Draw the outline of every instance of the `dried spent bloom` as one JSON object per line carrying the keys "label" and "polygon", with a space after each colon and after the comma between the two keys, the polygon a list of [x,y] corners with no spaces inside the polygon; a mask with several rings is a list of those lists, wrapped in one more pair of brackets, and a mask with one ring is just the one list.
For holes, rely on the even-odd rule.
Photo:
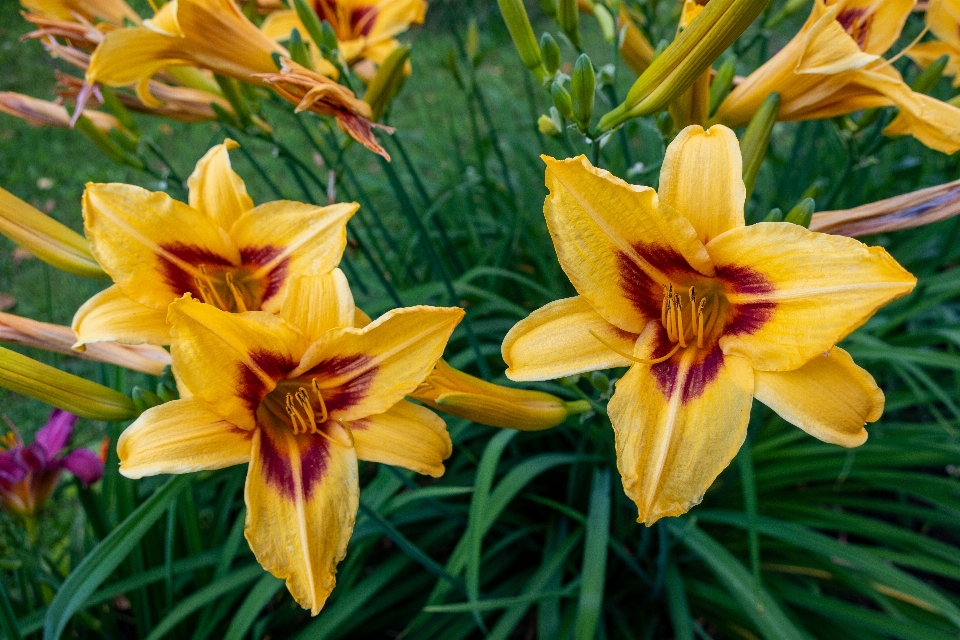
{"label": "dried spent bloom", "polygon": [[34,442],[28,445],[24,444],[18,432],[13,430],[0,440],[0,503],[5,509],[21,515],[30,516],[36,515],[43,507],[55,488],[63,469],[70,471],[86,486],[100,479],[104,472],[103,464],[97,454],[85,448],[77,448],[64,455],[63,451],[70,441],[77,416],[55,408],[51,413],[47,424],[37,432]]}
{"label": "dried spent bloom", "polygon": [[817,233],[787,222],[744,225],[745,192],[739,146],[733,131],[718,125],[705,132],[699,125],[686,128],[668,147],[661,171],[659,191],[629,184],[590,165],[583,156],[562,161],[547,158],[545,216],[561,264],[579,296],[547,304],[510,329],[501,349],[513,380],[543,380],[614,367],[631,367],[618,382],[607,409],[615,432],[618,465],[627,495],[638,505],[638,520],[650,525],[661,517],[683,514],[696,504],[743,444],[754,397],[806,432],[826,442],[853,447],[867,440],[864,424],[879,419],[885,398],[872,377],[835,344],[870,318],[884,304],[911,291],[917,280],[881,248],[866,246],[850,238]]}
{"label": "dried spent bloom", "polygon": [[[46,126],[64,129],[71,128],[71,117],[64,105],[12,92],[0,92],[0,111],[23,120],[34,126]],[[94,125],[97,129],[106,134],[112,129],[123,129],[115,117],[109,114],[92,110],[87,110],[83,113]]]}

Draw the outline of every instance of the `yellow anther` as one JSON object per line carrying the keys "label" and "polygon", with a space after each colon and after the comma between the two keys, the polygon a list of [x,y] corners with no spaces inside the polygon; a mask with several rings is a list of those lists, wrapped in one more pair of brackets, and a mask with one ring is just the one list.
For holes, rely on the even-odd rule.
{"label": "yellow anther", "polygon": [[225,274],[225,280],[227,285],[235,299],[237,311],[242,313],[248,310],[245,304],[242,296],[234,283],[233,275],[230,271]]}
{"label": "yellow anther", "polygon": [[612,351],[633,362],[641,364],[651,365],[666,361],[670,358],[679,350],[681,345],[679,343],[675,344],[672,350],[662,357],[654,359],[646,359],[638,358],[630,354],[625,353],[602,338],[590,328],[589,332],[592,336]]}
{"label": "yellow anther", "polygon": [[682,320],[682,306],[680,296],[677,294],[676,301],[677,310],[676,317],[677,326],[676,329],[680,347],[684,348],[687,346],[685,338],[685,333]]}
{"label": "yellow anther", "polygon": [[306,391],[302,387],[298,389],[295,395],[297,401],[303,410],[306,417],[305,422],[310,433],[317,433],[318,429],[313,409],[309,398]]}
{"label": "yellow anther", "polygon": [[291,426],[294,434],[305,433],[307,430],[307,426],[305,420],[299,413],[294,406],[292,394],[288,393],[286,395],[286,410],[291,419]]}

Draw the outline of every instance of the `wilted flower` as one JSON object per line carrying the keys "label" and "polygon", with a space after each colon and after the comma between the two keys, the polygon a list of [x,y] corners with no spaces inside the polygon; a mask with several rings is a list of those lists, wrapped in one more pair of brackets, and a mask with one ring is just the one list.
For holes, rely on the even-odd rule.
{"label": "wilted flower", "polygon": [[607,410],[615,431],[618,465],[626,492],[638,506],[639,520],[649,525],[662,517],[682,514],[696,504],[743,444],[754,396],[806,432],[822,440],[848,447],[862,444],[868,436],[863,424],[880,418],[884,397],[871,376],[835,344],[862,324],[882,305],[911,291],[917,281],[880,247],[869,247],[849,238],[815,233],[789,222],[744,225],[745,188],[737,139],[728,128],[690,126],[669,145],[661,172],[659,193],[648,187],[634,186],[590,165],[583,156],[559,162],[546,156],[548,196],[543,210],[561,264],[580,296],[550,303],[514,326],[501,347],[511,380],[543,380],[614,367],[631,367],[618,382]]}
{"label": "wilted flower", "polygon": [[[0,111],[24,120],[34,126],[47,126],[65,129],[71,127],[71,117],[64,105],[12,92],[0,92]],[[111,129],[123,129],[115,117],[109,114],[88,109],[84,114],[102,133],[109,133]]]}
{"label": "wilted flower", "polygon": [[86,486],[101,479],[104,469],[103,464],[97,454],[85,448],[77,448],[64,455],[63,451],[69,444],[77,416],[54,408],[46,425],[37,432],[34,442],[26,446],[17,431],[13,430],[0,440],[0,505],[12,512],[28,516],[36,515],[43,507],[57,485],[62,470],[66,469],[76,476]]}

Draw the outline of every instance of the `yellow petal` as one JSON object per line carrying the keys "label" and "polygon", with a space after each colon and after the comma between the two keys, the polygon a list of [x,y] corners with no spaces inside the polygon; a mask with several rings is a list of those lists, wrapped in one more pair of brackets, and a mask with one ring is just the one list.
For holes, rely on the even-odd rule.
{"label": "yellow petal", "polygon": [[960,0],[937,0],[928,5],[925,16],[926,23],[932,33],[941,41],[954,46],[960,49]]}
{"label": "yellow petal", "polygon": [[508,378],[519,381],[548,380],[590,371],[629,366],[631,361],[613,351],[590,333],[592,331],[622,352],[632,354],[637,334],[626,332],[609,323],[592,308],[583,297],[578,296],[549,303],[515,325],[504,338],[501,352],[508,367],[506,374]]}
{"label": "yellow petal", "polygon": [[638,506],[638,521],[650,525],[660,518],[683,514],[702,500],[704,494],[719,474],[731,461],[744,441],[752,402],[753,372],[747,361],[736,356],[724,356],[719,349],[699,350],[691,347],[682,351],[672,359],[652,366],[636,364],[616,383],[616,390],[607,408],[615,433],[618,468],[621,474],[625,491]]}
{"label": "yellow petal", "polygon": [[260,28],[264,35],[273,40],[281,41],[286,40],[290,37],[292,30],[296,28],[300,33],[303,38],[310,38],[307,31],[295,10],[289,9],[284,9],[271,12],[265,19]]}
{"label": "yellow petal", "polygon": [[32,12],[46,16],[72,22],[76,21],[76,15],[81,16],[92,23],[101,20],[116,25],[121,25],[127,20],[135,23],[139,21],[139,17],[124,0],[22,0],[22,6]]}
{"label": "yellow petal", "polygon": [[83,196],[83,212],[86,235],[91,245],[91,250],[103,268],[126,295],[147,306],[163,310],[172,301],[188,291],[195,292],[194,279],[202,276],[196,265],[235,265],[240,263],[240,254],[225,232],[211,219],[162,192],[151,192],[136,186],[120,184],[88,184]]}
{"label": "yellow petal", "polygon": [[160,474],[180,474],[206,470],[213,470],[248,462],[250,458],[252,432],[241,429],[220,417],[203,401],[191,398],[171,401],[148,410],[123,432],[117,442],[117,450],[120,461],[120,473],[126,477],[134,479]]}
{"label": "yellow petal", "polygon": [[118,287],[114,285],[95,295],[85,302],[75,313],[71,327],[76,334],[76,349],[85,344],[108,341],[129,344],[144,344],[165,345],[170,343],[169,328],[166,321],[166,311],[145,306],[122,293]]}
{"label": "yellow petal", "polygon": [[276,577],[286,580],[286,586],[296,601],[313,615],[319,613],[335,584],[336,565],[344,558],[358,509],[359,490],[356,453],[352,448],[340,446],[319,435],[294,435],[288,430],[263,427],[255,431],[245,490],[246,511],[245,536],[259,563]]}
{"label": "yellow petal", "polygon": [[101,83],[105,85],[118,87],[138,84],[138,95],[148,107],[156,107],[162,103],[151,97],[145,83],[155,74],[170,65],[188,65],[192,62],[188,51],[183,48],[183,40],[174,36],[159,33],[145,27],[135,27],[115,30],[107,33],[102,41],[93,52],[85,79],[88,84]]}
{"label": "yellow petal", "polygon": [[168,318],[173,338],[171,350],[174,372],[196,397],[205,401],[222,417],[244,429],[253,429],[254,413],[265,395],[276,387],[276,383],[295,367],[304,348],[303,338],[291,327],[275,316],[261,312],[230,314],[186,296],[170,305]]}
{"label": "yellow petal", "polygon": [[848,353],[837,346],[827,353],[816,356],[798,369],[785,372],[755,372],[755,397],[775,411],[787,421],[822,441],[847,447],[855,447],[864,443],[868,436],[863,424],[879,420],[884,406],[884,395],[869,372],[856,365]]}
{"label": "yellow petal", "polygon": [[824,352],[861,325],[884,304],[913,290],[917,280],[899,265],[883,248],[867,246],[854,239],[817,233],[789,223],[761,223],[730,231],[714,239],[707,247],[717,267],[718,277],[726,282],[726,298],[733,308],[733,316],[719,341],[724,353],[745,356],[757,370],[782,371],[796,369],[818,354]]}
{"label": "yellow petal", "polygon": [[847,32],[837,19],[843,7],[840,3],[828,9],[812,26],[806,35],[801,56],[797,63],[795,71],[802,74],[832,74],[859,69],[878,59],[878,55],[865,53],[858,44]]}
{"label": "yellow petal", "polygon": [[952,154],[960,150],[960,109],[929,96],[911,91],[908,98],[897,102],[899,112],[896,118],[884,130],[884,135],[911,135],[927,146],[946,154]]}
{"label": "yellow petal", "polygon": [[257,265],[254,277],[267,279],[270,283],[263,297],[261,308],[268,311],[278,311],[282,300],[283,287],[287,277],[295,274],[310,275],[329,271],[338,265],[346,244],[346,223],[360,207],[355,203],[342,203],[323,207],[288,201],[276,201],[261,205],[247,212],[232,227],[230,235],[240,249],[245,264]]}
{"label": "yellow petal", "polygon": [[721,124],[704,131],[701,126],[691,126],[683,129],[667,148],[660,175],[659,196],[661,201],[684,215],[696,230],[700,240],[705,244],[718,235],[732,228],[744,226],[744,213],[745,189],[742,177],[742,161],[739,143],[734,132]]}
{"label": "yellow petal", "polygon": [[542,156],[547,165],[546,183],[550,192],[543,207],[546,219],[560,263],[575,289],[607,321],[626,331],[639,333],[649,317],[660,317],[661,286],[674,272],[698,272],[712,276],[713,266],[691,223],[679,213],[659,201],[656,193],[651,188],[630,185],[606,171],[594,168],[583,156],[561,161]]}
{"label": "yellow petal", "polygon": [[354,440],[357,459],[399,466],[434,477],[441,477],[444,472],[443,462],[452,452],[452,444],[444,422],[437,414],[426,408],[407,401],[401,401],[385,412],[349,422],[349,426]]}
{"label": "yellow petal", "polygon": [[226,139],[223,144],[214,146],[199,160],[194,171],[188,180],[190,206],[207,215],[217,222],[221,228],[228,230],[246,212],[253,209],[253,202],[247,193],[243,180],[232,170],[228,150],[238,147],[238,143],[230,139]]}
{"label": "yellow petal", "polygon": [[[884,0],[880,2],[873,0],[845,0],[838,3],[842,8],[837,17],[838,22],[847,25],[863,51],[871,54],[882,55],[898,40],[908,17],[916,4],[916,0]],[[935,4],[940,0],[936,0],[930,4]]]}
{"label": "yellow petal", "polygon": [[266,36],[248,19],[244,16],[238,4],[232,0],[178,0],[179,5],[177,15],[178,22],[184,34],[184,45],[189,48],[191,56],[196,65],[245,81],[254,81],[252,74],[275,72],[277,68],[271,54],[276,53],[283,56],[289,55],[285,49]]}
{"label": "yellow petal", "polygon": [[328,273],[311,276],[297,276],[290,279],[280,310],[280,317],[299,330],[308,340],[313,341],[332,328],[354,326],[356,311],[353,297],[346,278],[342,271],[338,268]]}
{"label": "yellow petal", "polygon": [[387,411],[417,387],[428,375],[442,354],[450,335],[463,316],[463,309],[418,306],[392,310],[364,328],[338,328],[329,331],[309,347],[297,369],[288,378],[315,378],[322,392],[326,408],[332,418],[351,421]]}

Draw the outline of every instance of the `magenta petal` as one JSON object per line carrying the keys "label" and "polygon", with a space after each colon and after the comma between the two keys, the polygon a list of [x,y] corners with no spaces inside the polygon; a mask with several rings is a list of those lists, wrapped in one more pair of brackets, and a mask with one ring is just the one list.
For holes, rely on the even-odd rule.
{"label": "magenta petal", "polygon": [[22,457],[20,448],[7,451],[0,451],[0,481],[11,484],[18,482],[24,478],[28,472],[28,468]]}
{"label": "magenta petal", "polygon": [[43,447],[47,455],[48,460],[53,458],[68,444],[78,417],[60,409],[53,409],[46,425],[38,431],[35,441]]}
{"label": "magenta petal", "polygon": [[67,455],[61,462],[62,466],[72,473],[75,476],[86,486],[97,481],[103,476],[104,470],[103,464],[96,454],[88,449],[82,448],[78,448]]}

